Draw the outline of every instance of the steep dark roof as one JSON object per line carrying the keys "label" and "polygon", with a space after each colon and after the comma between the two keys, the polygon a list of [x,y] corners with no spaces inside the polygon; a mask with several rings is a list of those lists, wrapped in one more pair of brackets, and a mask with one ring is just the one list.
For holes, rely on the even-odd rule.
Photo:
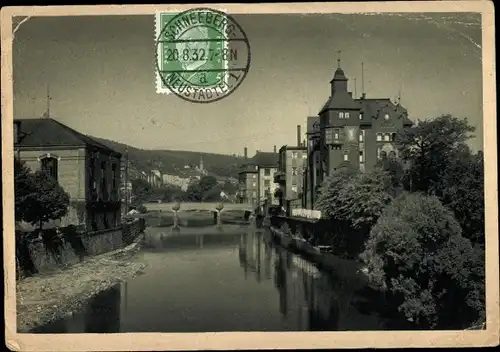
{"label": "steep dark roof", "polygon": [[38,118],[34,119],[18,119],[14,120],[14,123],[19,123],[20,142],[16,144],[19,146],[32,147],[57,146],[87,146],[89,145],[121,156],[120,153],[101,143],[96,140],[73,129],[51,118]]}
{"label": "steep dark roof", "polygon": [[273,167],[277,166],[279,159],[279,155],[278,153],[270,152],[257,152],[253,158],[252,159],[251,163],[255,165],[257,165],[261,167]]}
{"label": "steep dark roof", "polygon": [[378,116],[380,111],[384,108],[388,107],[399,114],[403,116],[404,121],[403,122],[406,127],[414,124],[408,117],[407,110],[399,104],[395,104],[388,98],[370,99],[364,98],[366,99],[356,99],[356,102],[360,107],[363,113],[364,119],[370,119]]}
{"label": "steep dark roof", "polygon": [[351,97],[347,91],[338,91],[330,97],[321,110],[319,114],[323,113],[326,109],[340,109],[355,110],[359,109],[359,105],[355,103],[354,99]]}

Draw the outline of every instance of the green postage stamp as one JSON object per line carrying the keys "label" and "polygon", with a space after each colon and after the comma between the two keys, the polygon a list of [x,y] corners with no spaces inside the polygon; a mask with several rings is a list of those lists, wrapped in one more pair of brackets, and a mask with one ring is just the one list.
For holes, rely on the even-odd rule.
{"label": "green postage stamp", "polygon": [[155,18],[156,42],[156,87],[157,93],[174,94],[186,100],[193,102],[205,103],[219,100],[231,94],[241,83],[247,74],[250,64],[250,47],[245,33],[236,21],[224,12],[211,9],[199,8],[179,13],[173,12],[157,12]]}

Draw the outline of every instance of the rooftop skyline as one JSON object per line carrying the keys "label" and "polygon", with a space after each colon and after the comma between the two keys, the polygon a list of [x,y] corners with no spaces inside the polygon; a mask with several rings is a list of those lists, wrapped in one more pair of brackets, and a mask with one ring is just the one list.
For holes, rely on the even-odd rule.
{"label": "rooftop skyline", "polygon": [[329,83],[337,67],[338,51],[341,50],[341,65],[349,81],[349,88],[358,98],[361,94],[361,63],[364,62],[364,84],[367,98],[390,98],[395,101],[401,93],[401,104],[408,109],[410,119],[424,119],[447,113],[468,118],[476,128],[476,138],[470,143],[474,150],[482,149],[482,95],[481,24],[479,14],[427,14],[337,15],[237,15],[233,16],[246,32],[250,42],[252,58],[250,70],[245,80],[234,93],[218,102],[207,104],[192,104],[173,95],[160,95],[155,92],[154,40],[154,16],[45,17],[31,18],[20,26],[15,35],[13,51],[14,79],[14,119],[41,117],[47,107],[46,90],[50,86],[51,103],[50,116],[83,133],[124,143],[143,149],[170,149],[242,155],[246,145],[250,157],[256,150],[271,151],[276,146],[296,144],[296,125],[300,124],[306,133],[306,117],[317,114],[330,95]]}

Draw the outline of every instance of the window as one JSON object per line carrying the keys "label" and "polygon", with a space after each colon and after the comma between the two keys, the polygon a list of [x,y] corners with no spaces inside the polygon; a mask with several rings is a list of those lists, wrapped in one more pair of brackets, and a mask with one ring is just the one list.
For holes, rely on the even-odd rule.
{"label": "window", "polygon": [[292,159],[296,159],[298,155],[298,153],[296,152],[292,152]]}
{"label": "window", "polygon": [[256,178],[256,174],[253,174],[252,177],[254,180]]}
{"label": "window", "polygon": [[395,141],[396,139],[396,133],[392,133],[391,138],[392,141]]}
{"label": "window", "polygon": [[334,129],[334,139],[337,140],[339,139],[339,135],[340,131],[339,129]]}
{"label": "window", "polygon": [[58,179],[58,162],[57,158],[48,156],[41,158],[41,170],[51,177],[57,181]]}
{"label": "window", "polygon": [[254,192],[253,190],[252,195],[254,198],[257,196],[257,192],[255,191]]}
{"label": "window", "polygon": [[344,113],[343,112],[339,112],[339,119],[343,119],[344,117]]}
{"label": "window", "polygon": [[384,117],[385,120],[389,120],[390,117],[389,114],[385,114]]}
{"label": "window", "polygon": [[254,187],[256,187],[256,182],[253,182],[252,185]]}
{"label": "window", "polygon": [[363,151],[360,151],[359,154],[359,162],[361,163],[365,162],[364,161]]}
{"label": "window", "polygon": [[295,176],[297,175],[297,167],[292,167],[292,175]]}
{"label": "window", "polygon": [[345,115],[345,119],[348,119],[350,117],[350,113],[348,112],[346,112]]}
{"label": "window", "polygon": [[296,186],[292,186],[291,188],[292,192],[297,192],[297,187]]}
{"label": "window", "polygon": [[359,115],[359,120],[362,120],[363,119],[363,115],[361,112]]}
{"label": "window", "polygon": [[377,141],[382,141],[382,133],[377,133],[376,138]]}
{"label": "window", "polygon": [[264,180],[264,186],[266,187],[270,187],[270,180]]}
{"label": "window", "polygon": [[302,157],[303,159],[307,159],[307,153],[302,153]]}
{"label": "window", "polygon": [[359,138],[359,142],[363,142],[364,140],[364,131],[360,131]]}
{"label": "window", "polygon": [[396,155],[395,151],[390,151],[389,154],[389,158],[393,160],[396,159]]}
{"label": "window", "polygon": [[385,135],[384,133],[384,141],[390,141],[390,134],[386,133]]}
{"label": "window", "polygon": [[348,161],[348,151],[344,151],[344,161]]}
{"label": "window", "polygon": [[380,154],[380,159],[386,159],[387,157],[387,153],[385,151],[381,151]]}
{"label": "window", "polygon": [[264,175],[266,176],[270,176],[270,169],[266,169],[268,168],[264,169]]}

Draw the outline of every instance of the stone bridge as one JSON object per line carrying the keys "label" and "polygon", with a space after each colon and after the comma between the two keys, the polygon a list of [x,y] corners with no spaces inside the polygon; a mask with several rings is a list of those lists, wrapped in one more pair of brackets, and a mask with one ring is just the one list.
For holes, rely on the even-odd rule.
{"label": "stone bridge", "polygon": [[[179,212],[199,210],[204,211],[210,211],[214,212],[217,211],[216,208],[219,203],[215,202],[213,203],[191,202],[181,202]],[[254,211],[253,206],[249,204],[229,203],[223,203],[224,205],[222,212],[227,211],[239,211],[246,212],[244,211],[252,212]],[[144,205],[148,211],[159,211],[166,212],[171,211],[175,203],[145,203]]]}

